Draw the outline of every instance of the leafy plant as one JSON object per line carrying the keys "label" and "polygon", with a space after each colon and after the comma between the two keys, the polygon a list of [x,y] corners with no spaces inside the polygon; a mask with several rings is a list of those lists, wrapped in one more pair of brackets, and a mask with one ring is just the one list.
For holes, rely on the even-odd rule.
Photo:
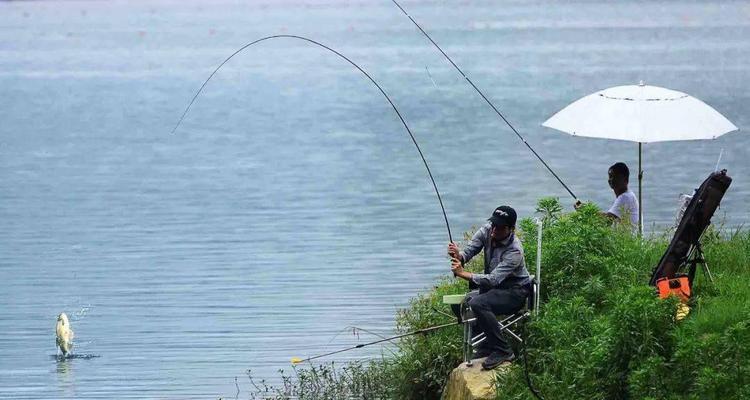
{"label": "leafy plant", "polygon": [[[704,251],[715,280],[711,284],[703,272],[699,271],[690,315],[683,321],[675,321],[677,299],[659,300],[647,283],[654,267],[667,247],[669,237],[665,234],[644,238],[635,237],[627,228],[612,226],[593,204],[584,204],[578,211],[564,214],[556,198],[541,199],[537,210],[543,217],[542,274],[542,302],[540,314],[526,325],[529,373],[533,382],[547,400],[564,399],[664,400],[750,399],[750,302],[750,231],[713,229],[705,236]],[[439,399],[449,373],[461,360],[460,326],[455,326],[428,334],[401,339],[397,354],[365,364],[354,363],[339,367],[334,364],[294,369],[294,375],[284,375],[282,387],[256,386],[257,394],[263,398]],[[466,282],[443,277],[432,290],[416,297],[397,316],[397,330],[403,333],[451,321],[441,301],[444,294],[466,293]],[[498,399],[534,399],[525,382],[523,363],[516,363],[505,374],[498,376]],[[523,240],[527,265],[535,264],[537,225],[529,217],[519,221],[518,236]],[[481,254],[466,266],[470,271],[482,270]]]}
{"label": "leafy plant", "polygon": [[552,197],[546,197],[539,200],[535,211],[542,215],[542,220],[545,227],[557,220],[562,212],[563,208],[558,198]]}
{"label": "leafy plant", "polygon": [[[750,368],[745,360],[750,359],[750,260],[750,233],[738,231],[727,234],[717,228],[709,231],[703,247],[716,282],[709,283],[705,274],[699,270],[691,314],[683,321],[675,322],[677,299],[659,300],[651,287],[646,284],[654,266],[667,246],[667,236],[658,236],[641,240],[622,229],[611,227],[594,206],[584,205],[578,212],[562,215],[544,228],[543,259],[543,303],[540,316],[528,325],[528,360],[532,381],[546,399],[731,399],[750,398]],[[521,365],[517,364],[505,375],[499,377],[500,398],[533,399],[532,395],[526,386]],[[535,243],[526,243],[527,256]]]}

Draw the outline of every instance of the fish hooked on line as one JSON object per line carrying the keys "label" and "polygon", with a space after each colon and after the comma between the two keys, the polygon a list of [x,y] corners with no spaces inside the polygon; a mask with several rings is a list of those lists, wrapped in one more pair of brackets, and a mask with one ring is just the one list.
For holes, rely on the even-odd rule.
{"label": "fish hooked on line", "polygon": [[56,346],[62,354],[63,358],[67,357],[72,352],[74,333],[70,326],[68,316],[63,312],[58,315],[56,326]]}

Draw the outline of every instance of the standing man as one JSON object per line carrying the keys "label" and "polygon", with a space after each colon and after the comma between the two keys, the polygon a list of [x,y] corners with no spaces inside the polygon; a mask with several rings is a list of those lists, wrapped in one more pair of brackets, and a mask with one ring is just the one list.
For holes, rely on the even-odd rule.
{"label": "standing man", "polygon": [[[487,223],[476,232],[463,251],[454,243],[448,244],[448,253],[452,260],[451,268],[456,276],[471,282],[479,288],[479,294],[468,298],[468,303],[476,317],[479,327],[486,335],[485,345],[477,351],[476,358],[487,357],[482,364],[484,369],[492,369],[504,362],[511,362],[515,357],[513,351],[503,336],[496,315],[507,315],[515,313],[522,308],[531,290],[530,286],[531,282],[525,263],[521,241],[514,234],[517,215],[514,209],[508,206],[500,206],[495,209]],[[463,265],[482,250],[484,248],[484,274],[475,274],[464,270]]]}
{"label": "standing man", "polygon": [[[607,217],[622,223],[630,224],[636,230],[638,226],[639,214],[639,204],[636,195],[628,189],[629,179],[629,169],[625,163],[621,162],[617,162],[608,168],[608,182],[615,195],[615,200],[609,209],[601,214]],[[577,210],[582,203],[578,202],[574,205]]]}

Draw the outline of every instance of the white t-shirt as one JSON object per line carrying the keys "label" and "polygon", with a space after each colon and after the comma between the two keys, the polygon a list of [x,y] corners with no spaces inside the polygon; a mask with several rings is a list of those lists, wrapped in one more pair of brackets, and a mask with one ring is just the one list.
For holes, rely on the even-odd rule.
{"label": "white t-shirt", "polygon": [[616,216],[622,220],[624,216],[628,216],[631,223],[636,227],[638,223],[639,213],[639,205],[636,196],[632,191],[629,190],[621,194],[617,197],[612,205],[607,212]]}

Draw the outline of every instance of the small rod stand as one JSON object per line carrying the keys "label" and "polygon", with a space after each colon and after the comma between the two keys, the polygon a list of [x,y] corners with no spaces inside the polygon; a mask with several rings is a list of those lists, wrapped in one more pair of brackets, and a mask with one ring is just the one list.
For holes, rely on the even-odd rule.
{"label": "small rod stand", "polygon": [[697,266],[699,263],[701,265],[706,275],[711,283],[714,283],[714,280],[707,263],[705,257],[700,241],[697,241],[693,248],[688,257],[688,263],[690,264],[688,277],[691,285],[693,281]]}

